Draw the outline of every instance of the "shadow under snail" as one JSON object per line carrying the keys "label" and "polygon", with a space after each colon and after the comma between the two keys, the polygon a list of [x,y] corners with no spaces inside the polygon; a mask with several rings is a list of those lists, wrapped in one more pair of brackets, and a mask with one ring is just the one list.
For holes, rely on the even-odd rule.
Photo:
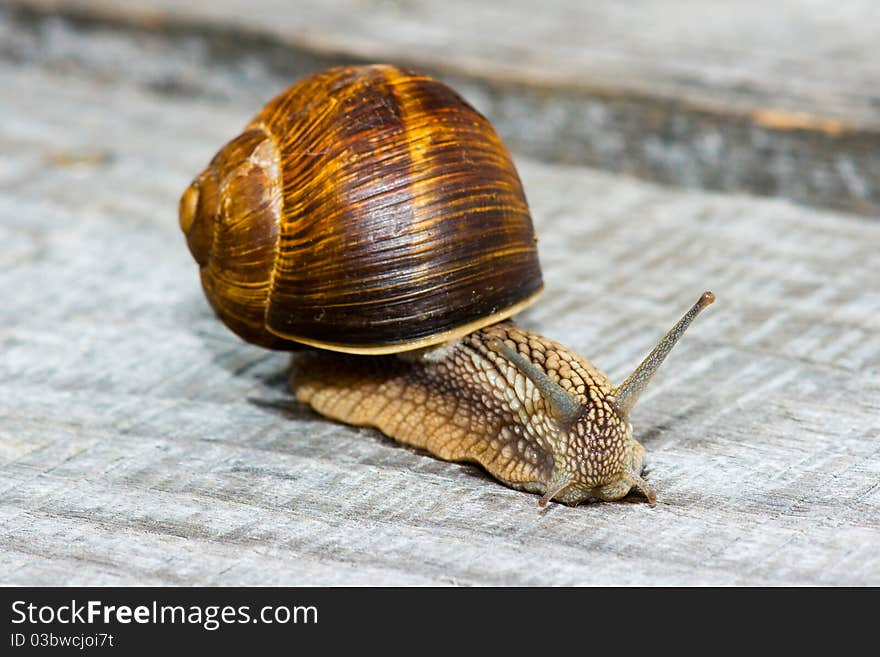
{"label": "shadow under snail", "polygon": [[619,500],[635,488],[653,504],[655,496],[643,477],[644,449],[633,437],[628,417],[646,384],[695,316],[715,298],[707,291],[622,384],[615,386],[590,362],[560,344],[513,324],[508,318],[535,301],[543,286],[532,222],[520,180],[510,155],[488,121],[449,87],[428,76],[390,65],[335,67],[306,78],[271,100],[236,138],[224,146],[180,198],[179,219],[210,304],[230,329],[247,341],[272,349],[307,349],[294,356],[291,382],[297,398],[328,418],[376,428],[400,442],[423,449],[444,460],[476,462],[507,486],[541,495],[540,506],[552,500],[571,505],[594,500]]}

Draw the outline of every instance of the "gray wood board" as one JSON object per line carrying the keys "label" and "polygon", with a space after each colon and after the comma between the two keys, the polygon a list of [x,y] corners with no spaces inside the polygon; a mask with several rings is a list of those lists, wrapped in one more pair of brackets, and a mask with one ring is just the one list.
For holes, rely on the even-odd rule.
{"label": "gray wood board", "polygon": [[619,382],[703,288],[719,297],[665,365],[632,417],[636,433],[647,449],[658,505],[653,509],[636,497],[621,503],[539,509],[534,496],[507,489],[471,466],[441,462],[369,431],[328,422],[293,402],[285,384],[289,357],[243,344],[214,319],[200,291],[196,270],[177,227],[177,198],[191,177],[257,110],[250,96],[215,98],[158,93],[124,78],[1,63],[0,74],[0,366],[0,584],[64,584],[880,584],[880,293],[877,286],[880,222],[775,201],[668,189],[583,168],[551,166],[518,157],[539,233],[548,292],[520,322],[582,352]]}
{"label": "gray wood board", "polygon": [[[493,120],[503,137],[521,153],[549,161],[588,165],[682,186],[780,196],[808,203],[876,216],[880,213],[880,66],[876,47],[880,10],[874,0],[846,2],[786,0],[720,3],[709,0],[643,0],[636,2],[553,0],[541,4],[539,12],[528,0],[363,2],[359,0],[308,0],[291,5],[277,0],[186,2],[154,0],[121,3],[110,0],[8,0],[21,28],[57,37],[57,30],[46,29],[46,16],[64,15],[86,31],[107,27],[186,46],[177,59],[225,60],[234,66],[245,84],[267,62],[285,83],[317,64],[382,60],[418,66],[451,80]],[[74,59],[83,56],[69,36],[43,45],[49,53]],[[204,88],[200,75],[158,81],[174,90]],[[134,66],[141,71],[151,66],[143,61]],[[115,59],[100,65],[119,66]]]}

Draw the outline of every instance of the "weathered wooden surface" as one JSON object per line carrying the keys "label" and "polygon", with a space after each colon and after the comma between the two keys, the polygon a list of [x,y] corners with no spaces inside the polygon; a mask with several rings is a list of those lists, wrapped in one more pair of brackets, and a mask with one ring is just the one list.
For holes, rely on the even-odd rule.
{"label": "weathered wooden surface", "polygon": [[[58,11],[86,31],[111,27],[114,53],[126,50],[116,30],[154,39],[147,62],[134,63],[135,74],[156,76],[152,58],[161,55],[163,38],[185,39],[184,63],[155,84],[218,91],[198,76],[179,76],[194,59],[211,66],[219,60],[237,68],[245,79],[256,76],[265,60],[286,81],[319,61],[383,60],[423,67],[453,81],[491,118],[504,138],[521,153],[557,162],[588,165],[682,186],[779,196],[877,217],[880,212],[880,69],[877,53],[880,10],[875,0],[850,0],[843,4],[825,0],[747,0],[724,4],[710,0],[642,0],[638,2],[555,0],[541,3],[539,12],[531,0],[445,1],[305,0],[292,5],[284,0],[213,0],[209,2],[166,0],[9,0],[18,28],[57,37],[57,30],[45,29],[45,17]],[[44,56],[64,61],[81,59],[87,47],[68,36],[41,44]],[[98,64],[110,69],[131,61],[115,59]]]}
{"label": "weathered wooden surface", "polygon": [[[506,489],[471,466],[445,463],[395,444],[372,431],[332,424],[295,404],[286,388],[287,357],[242,344],[213,318],[199,290],[196,271],[176,225],[177,195],[220,144],[239,130],[258,106],[250,91],[209,95],[143,84],[109,68],[99,72],[6,56],[0,62],[0,395],[0,584],[880,584],[880,222],[773,201],[673,190],[585,169],[519,161],[539,232],[548,293],[521,322],[580,351],[620,381],[704,287],[719,296],[661,371],[632,417],[637,436],[646,446],[658,502],[654,509],[635,498],[623,503],[538,509],[535,497]],[[121,38],[94,44],[106,62],[128,58],[143,46]],[[158,80],[176,58],[145,52]],[[217,69],[212,78],[221,89],[246,75]]]}

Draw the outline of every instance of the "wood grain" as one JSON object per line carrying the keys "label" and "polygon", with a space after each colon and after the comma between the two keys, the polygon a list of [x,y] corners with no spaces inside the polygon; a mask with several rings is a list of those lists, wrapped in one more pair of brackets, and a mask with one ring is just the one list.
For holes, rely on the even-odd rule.
{"label": "wood grain", "polygon": [[[84,62],[105,72],[140,78],[143,83],[170,93],[219,94],[229,90],[216,73],[225,66],[233,72],[232,94],[254,91],[261,102],[296,78],[330,64],[387,62],[422,68],[456,87],[491,120],[508,145],[523,154],[554,162],[582,164],[680,186],[775,196],[871,216],[880,215],[880,103],[877,80],[876,35],[880,17],[875,0],[850,0],[844,8],[828,0],[751,0],[722,4],[709,0],[641,0],[637,2],[550,0],[537,13],[529,0],[489,0],[476,7],[469,0],[392,2],[351,0],[304,0],[293,10],[281,0],[222,0],[180,3],[173,0],[7,0],[15,27],[0,48],[68,68]],[[150,56],[141,61],[94,57],[93,39],[106,41],[117,56],[127,49],[120,30],[132,41],[146,45]],[[40,44],[35,53],[20,44],[22,31],[34,32]],[[165,57],[170,65],[158,66],[155,59]]]}
{"label": "wood grain", "polygon": [[[248,91],[211,96],[175,95],[117,76],[3,57],[0,62],[0,290],[0,584],[544,584],[880,584],[880,294],[877,289],[880,222],[776,201],[668,189],[596,171],[517,158],[537,228],[547,293],[520,322],[582,353],[619,383],[702,289],[712,289],[719,298],[670,357],[633,413],[635,436],[645,447],[658,505],[619,503],[537,509],[534,497],[504,488],[473,467],[448,463],[398,445],[374,431],[333,424],[297,405],[287,389],[288,357],[243,344],[211,315],[177,224],[177,199],[192,177],[259,107]],[[93,43],[106,61],[150,45],[124,40]]]}

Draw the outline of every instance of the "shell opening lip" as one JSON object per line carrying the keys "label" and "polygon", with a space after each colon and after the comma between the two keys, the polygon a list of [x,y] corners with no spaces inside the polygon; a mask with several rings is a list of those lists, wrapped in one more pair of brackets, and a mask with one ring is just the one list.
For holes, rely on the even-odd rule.
{"label": "shell opening lip", "polygon": [[301,343],[305,345],[338,352],[359,355],[381,355],[405,352],[432,346],[460,338],[477,330],[504,320],[520,312],[537,300],[543,291],[543,284],[530,296],[506,308],[464,325],[419,339],[390,345],[364,346],[337,344],[286,334],[276,330],[267,329],[279,337]]}

